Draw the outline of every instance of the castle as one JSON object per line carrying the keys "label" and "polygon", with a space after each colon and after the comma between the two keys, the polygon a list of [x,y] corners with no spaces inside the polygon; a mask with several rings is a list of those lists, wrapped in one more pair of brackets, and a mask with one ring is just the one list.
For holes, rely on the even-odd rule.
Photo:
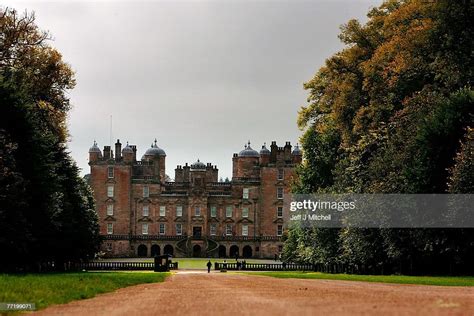
{"label": "castle", "polygon": [[122,145],[118,139],[115,145],[115,154],[109,145],[101,151],[95,141],[89,152],[90,177],[89,182],[93,190],[103,241],[101,250],[109,257],[128,257],[134,256],[147,257],[163,254],[170,254],[177,257],[217,257],[272,258],[281,252],[283,246],[282,237],[288,222],[289,210],[284,207],[283,198],[290,193],[290,186],[295,166],[301,162],[303,156],[297,145],[293,150],[289,141],[281,148],[273,141],[269,150],[264,144],[259,152],[251,148],[250,141],[241,152],[233,154],[233,166],[232,179],[227,182],[218,182],[218,168],[210,163],[205,164],[198,159],[194,164],[177,165],[174,182],[168,181],[165,172],[166,152],[154,142],[141,158],[137,161],[137,147],[127,144],[122,150]]}

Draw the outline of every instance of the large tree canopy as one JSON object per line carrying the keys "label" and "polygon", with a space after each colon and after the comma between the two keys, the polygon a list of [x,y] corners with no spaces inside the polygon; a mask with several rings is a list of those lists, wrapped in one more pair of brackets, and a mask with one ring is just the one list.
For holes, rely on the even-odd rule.
{"label": "large tree canopy", "polygon": [[[304,134],[301,139],[304,152],[304,162],[298,171],[298,178],[293,189],[297,192],[370,193],[473,193],[472,150],[472,129],[474,125],[474,93],[472,89],[474,65],[473,28],[473,6],[469,0],[459,1],[410,1],[390,0],[368,12],[368,21],[364,26],[354,19],[342,26],[340,38],[347,47],[330,57],[312,79],[303,86],[309,91],[308,103],[299,112],[298,123]],[[291,234],[292,240],[285,249],[285,256],[295,258],[304,245],[312,245],[314,254],[326,253],[310,258],[316,262],[340,261],[375,266],[387,266],[393,271],[416,273],[422,271],[435,273],[452,272],[453,265],[460,269],[474,263],[470,254],[474,252],[474,233],[470,230],[369,230],[343,229],[336,234],[331,230],[313,230],[298,242],[295,235],[302,234],[300,229]],[[333,236],[330,253],[327,246],[328,236]]]}
{"label": "large tree canopy", "polygon": [[36,269],[44,262],[51,261],[58,263],[89,258],[96,252],[99,240],[97,218],[91,193],[88,187],[79,176],[78,169],[67,151],[66,144],[67,137],[66,118],[70,105],[66,90],[73,88],[75,84],[71,68],[62,61],[61,54],[49,45],[49,34],[39,30],[35,23],[34,14],[18,14],[15,10],[0,8],[0,104],[1,108],[0,125],[0,245],[7,260],[0,261],[0,270],[13,270]]}

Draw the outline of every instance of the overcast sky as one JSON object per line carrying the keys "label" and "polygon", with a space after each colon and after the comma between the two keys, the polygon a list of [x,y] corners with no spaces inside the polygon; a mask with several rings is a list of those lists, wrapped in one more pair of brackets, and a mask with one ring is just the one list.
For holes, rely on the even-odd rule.
{"label": "overcast sky", "polygon": [[73,109],[69,115],[70,151],[84,174],[88,173],[88,149],[96,139],[101,149],[110,142],[110,116],[113,116],[113,143],[118,137],[124,145],[127,141],[137,145],[139,159],[155,138],[167,154],[166,171],[173,179],[175,165],[198,160],[218,165],[220,176],[230,177],[232,172],[232,154],[243,149],[244,143],[250,140],[253,148],[259,150],[264,142],[275,140],[280,146],[286,141],[297,142],[301,134],[296,125],[297,111],[306,101],[307,92],[303,90],[303,83],[309,80],[324,63],[325,59],[343,47],[337,37],[340,25],[353,18],[366,22],[366,14],[370,8],[379,5],[382,1],[293,1],[76,1],[7,1],[2,4],[21,10],[35,10],[39,27],[50,31],[54,38],[52,43],[76,72],[77,86],[69,93]]}

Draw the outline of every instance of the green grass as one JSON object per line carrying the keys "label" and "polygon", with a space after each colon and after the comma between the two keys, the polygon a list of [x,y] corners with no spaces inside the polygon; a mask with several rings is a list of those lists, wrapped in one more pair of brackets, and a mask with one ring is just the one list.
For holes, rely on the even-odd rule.
{"label": "green grass", "polygon": [[0,274],[0,302],[19,303],[35,303],[37,310],[53,304],[61,304],[76,300],[90,298],[100,293],[110,292],[120,288],[143,283],[162,282],[170,273],[138,272],[80,272],[78,273],[59,273],[37,274]]}
{"label": "green grass", "polygon": [[378,282],[388,283],[411,284],[427,285],[450,286],[474,286],[474,277],[470,277],[426,276],[411,276],[389,275],[362,275],[340,274],[330,274],[315,272],[245,272],[246,274],[253,275],[259,275],[280,278],[314,279],[323,279],[336,280],[355,281]]}
{"label": "green grass", "polygon": [[[207,258],[172,258],[172,262],[178,262],[179,270],[186,269],[207,269],[206,265],[209,259]],[[216,258],[211,258],[212,268],[214,270],[214,263],[218,262],[222,263],[225,259],[229,263],[236,263],[235,259],[227,258],[228,259]],[[273,260],[261,259],[245,259],[248,264],[249,263],[273,263]],[[146,262],[153,262],[153,259],[143,259],[139,261]],[[245,260],[243,259],[239,259],[239,261]],[[116,259],[119,260],[121,259]],[[115,260],[110,260],[113,261]]]}
{"label": "green grass", "polygon": [[[177,260],[179,269],[207,269],[206,265],[209,259],[201,258],[173,258],[171,261],[176,262]],[[259,263],[266,262],[269,260],[251,259],[245,259],[247,263]],[[223,263],[224,259],[219,259],[211,258],[212,268],[213,270],[214,268],[214,263],[217,262]],[[236,263],[235,259],[226,259],[228,263]],[[239,259],[239,261],[245,260],[243,259]]]}

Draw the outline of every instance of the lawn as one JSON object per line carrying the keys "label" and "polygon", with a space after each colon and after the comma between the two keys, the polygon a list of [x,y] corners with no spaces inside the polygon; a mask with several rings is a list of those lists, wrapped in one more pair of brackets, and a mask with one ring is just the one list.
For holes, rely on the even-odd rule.
{"label": "lawn", "polygon": [[388,275],[362,275],[340,274],[330,274],[315,272],[291,272],[245,272],[246,274],[253,275],[258,275],[281,278],[317,279],[341,280],[350,281],[382,282],[385,283],[412,284],[427,285],[450,286],[474,286],[474,277],[469,276],[467,277],[431,276],[410,276]]}
{"label": "lawn", "polygon": [[[174,262],[178,262],[179,270],[186,269],[207,269],[206,265],[209,259],[210,258],[177,258],[173,257],[172,260]],[[153,262],[153,258],[110,258],[98,260],[101,262]],[[247,263],[275,263],[272,259],[244,259],[240,258],[239,261],[246,260]],[[226,259],[228,263],[234,263],[236,259],[230,258],[224,259],[222,258],[211,258],[212,268],[214,270],[214,263],[218,262],[222,263]]]}
{"label": "lawn", "polygon": [[77,273],[58,273],[36,274],[0,274],[0,302],[19,303],[35,303],[37,310],[53,304],[61,304],[76,300],[94,297],[96,294],[110,292],[120,288],[143,283],[162,282],[170,273],[140,272],[79,272]]}
{"label": "lawn", "polygon": [[[175,258],[171,259],[175,262],[178,262],[179,269],[207,269],[206,265],[209,259],[199,258]],[[229,263],[236,263],[235,259],[217,259],[211,257],[212,269],[214,269],[214,262],[218,262],[222,263],[225,260]],[[246,260],[247,263],[267,263],[273,261],[258,259],[239,259],[239,261]]]}

